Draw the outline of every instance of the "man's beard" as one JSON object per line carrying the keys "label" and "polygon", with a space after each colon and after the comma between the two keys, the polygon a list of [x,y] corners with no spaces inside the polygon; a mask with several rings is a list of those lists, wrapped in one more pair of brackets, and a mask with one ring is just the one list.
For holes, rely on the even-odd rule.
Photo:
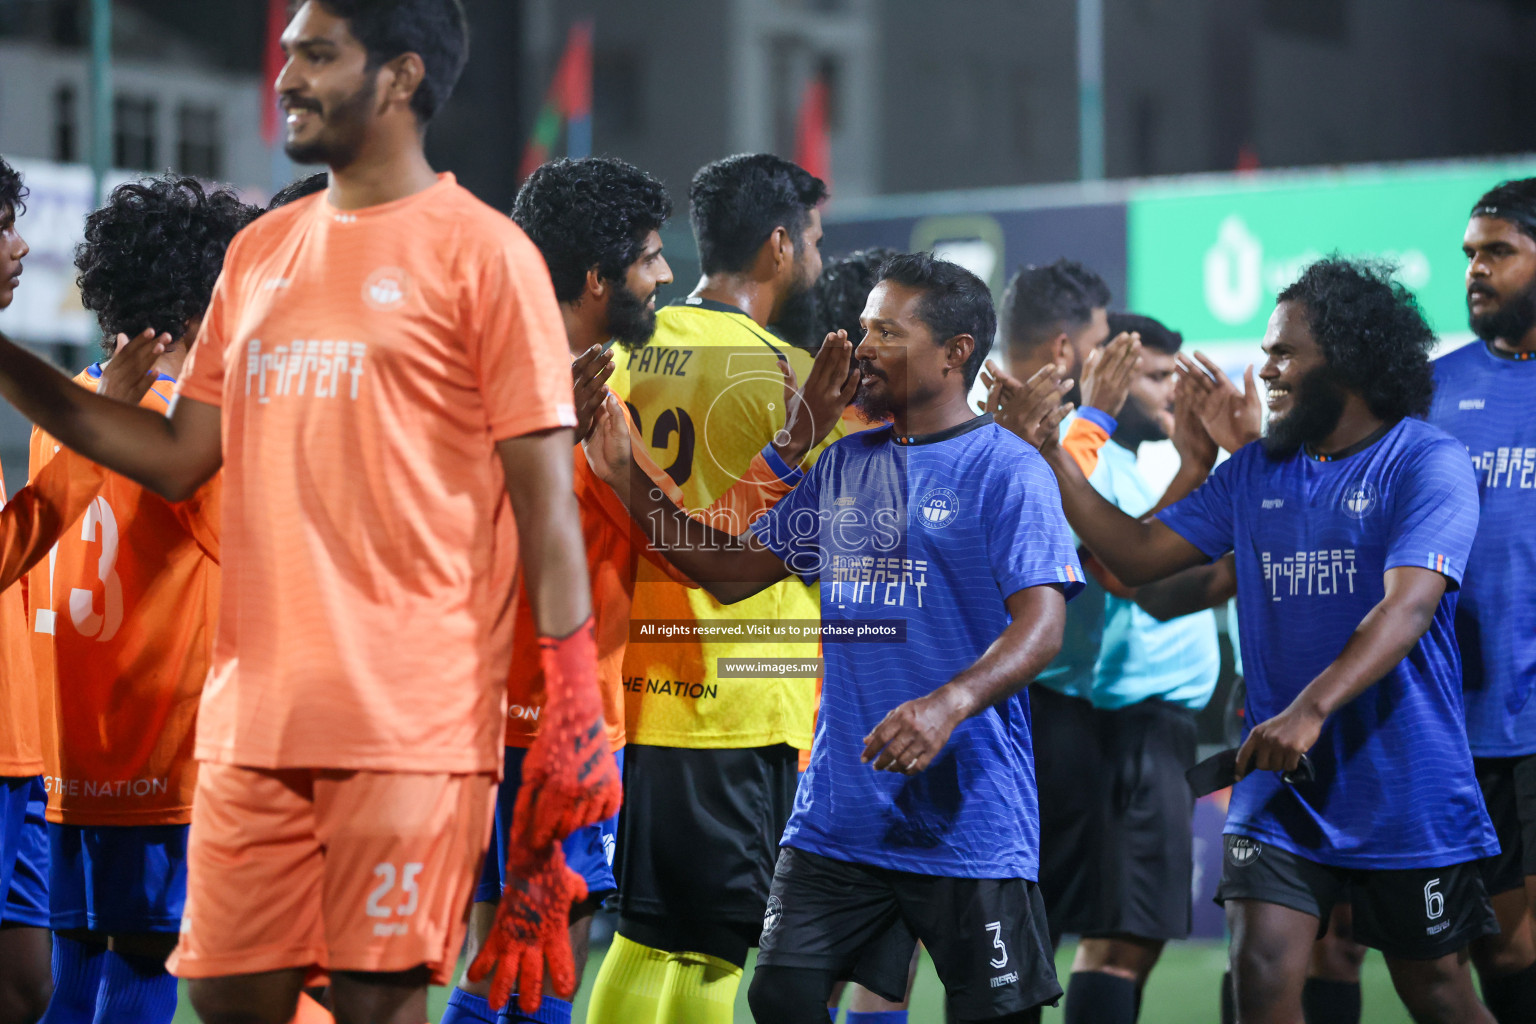
{"label": "man's beard", "polygon": [[[1512,345],[1517,344],[1536,324],[1536,279],[1533,279],[1526,287],[1500,302],[1499,309],[1493,312],[1480,314],[1469,314],[1469,323],[1473,332],[1484,341],[1490,342],[1501,338]],[[1492,295],[1492,289],[1478,289],[1479,294]]]}
{"label": "man's beard", "polygon": [[858,371],[861,376],[868,375],[876,377],[883,382],[883,387],[877,392],[861,383],[856,392],[852,403],[853,407],[865,421],[873,424],[884,422],[892,418],[894,414],[894,396],[891,391],[888,377],[879,371],[874,370],[870,364],[860,361]]}
{"label": "man's beard", "polygon": [[646,344],[654,334],[656,323],[656,313],[649,305],[656,293],[641,300],[623,282],[617,282],[612,290],[607,309],[607,330],[620,347],[627,351],[632,351]]}
{"label": "man's beard", "polygon": [[332,167],[347,167],[354,161],[362,147],[365,125],[374,92],[374,82],[366,76],[363,84],[356,93],[337,102],[328,113],[323,112],[318,103],[311,105],[306,103],[303,108],[319,114],[322,122],[320,134],[308,143],[285,142],[284,151],[288,158],[298,164],[322,164]]}
{"label": "man's beard", "polygon": [[1156,417],[1148,415],[1139,400],[1134,396],[1129,396],[1118,420],[1116,435],[1137,444],[1168,440],[1168,435]]}
{"label": "man's beard", "polygon": [[818,310],[816,292],[812,282],[802,280],[785,299],[771,327],[791,345],[813,352],[818,350],[824,338],[817,335]]}
{"label": "man's beard", "polygon": [[1262,439],[1265,452],[1273,460],[1288,459],[1306,445],[1317,446],[1336,428],[1344,410],[1346,395],[1331,368],[1323,366],[1306,373],[1292,390],[1292,408],[1286,415],[1271,420]]}

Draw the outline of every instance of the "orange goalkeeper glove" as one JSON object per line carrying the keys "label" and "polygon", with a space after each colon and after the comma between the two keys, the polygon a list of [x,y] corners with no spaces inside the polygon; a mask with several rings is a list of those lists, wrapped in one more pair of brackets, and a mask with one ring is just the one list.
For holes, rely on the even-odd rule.
{"label": "orange goalkeeper glove", "polygon": [[596,648],[593,620],[589,617],[573,634],[561,639],[540,637],[541,663],[547,695],[539,732],[525,757],[511,831],[511,863],[520,855],[540,851],[582,827],[616,815],[621,801],[621,781],[610,747],[596,675]]}
{"label": "orange goalkeeper glove", "polygon": [[495,970],[489,1001],[494,1009],[505,1007],[515,987],[521,1012],[532,1015],[541,1004],[543,980],[547,968],[556,996],[568,1000],[574,997],[576,973],[568,932],[571,906],[587,897],[585,880],[566,866],[561,846],[557,842],[532,859],[525,854],[516,870],[509,862],[508,879],[486,942],[467,972],[471,981],[478,982]]}

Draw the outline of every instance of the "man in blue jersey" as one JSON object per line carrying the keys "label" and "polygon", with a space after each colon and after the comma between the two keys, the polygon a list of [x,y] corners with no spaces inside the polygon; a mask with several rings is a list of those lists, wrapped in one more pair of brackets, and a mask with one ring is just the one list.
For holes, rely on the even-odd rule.
{"label": "man in blue jersey", "polygon": [[1536,699],[1536,536],[1529,527],[1536,506],[1536,421],[1530,413],[1536,394],[1536,178],[1503,183],[1477,200],[1464,235],[1467,299],[1472,330],[1481,339],[1435,361],[1436,397],[1429,420],[1462,442],[1470,452],[1483,510],[1457,609],[1456,630],[1462,653],[1467,734],[1481,788],[1500,841],[1501,852],[1484,863],[1484,879],[1500,924],[1500,933],[1475,942],[1471,950],[1488,1006],[1500,1023],[1536,1021],[1536,944],[1533,940],[1532,893],[1536,891]]}
{"label": "man in blue jersey", "polygon": [[[1356,938],[1386,954],[1397,990],[1417,1022],[1492,1022],[1477,998],[1464,958],[1467,945],[1497,928],[1476,861],[1498,850],[1465,741],[1453,613],[1477,521],[1476,488],[1461,445],[1415,417],[1428,411],[1433,388],[1428,352],[1434,340],[1411,295],[1373,265],[1336,258],[1316,262],[1280,295],[1263,344],[1271,420],[1262,442],[1241,447],[1197,492],[1148,521],[1139,521],[1105,501],[1061,450],[1047,448],[1069,519],[1087,546],[1127,585],[1137,586],[1234,551],[1247,693],[1248,736],[1238,752],[1219,899],[1228,909],[1239,1022],[1289,1024],[1302,1018],[1301,996],[1314,940],[1335,902],[1351,899]],[[1299,770],[1305,754],[1315,777]]]}
{"label": "man in blue jersey", "polygon": [[744,544],[667,510],[624,454],[628,440],[609,407],[596,444],[621,450],[596,460],[667,557],[725,602],[737,601],[788,575],[819,583],[825,659],[824,686],[810,765],[800,785],[775,872],[749,1001],[758,1024],[820,1024],[835,981],[850,978],[890,1000],[903,996],[914,942],[924,941],[945,984],[952,1016],[961,1021],[1037,1019],[1039,1005],[1059,997],[1036,878],[1039,836],[1027,698],[1020,692],[1059,649],[1066,599],[1080,588],[1081,571],[1049,472],[1030,446],[967,408],[966,397],[992,339],[996,319],[985,284],[964,269],[923,253],[888,260],[864,310],[857,406],[871,422],[892,421],[833,444],[796,488],[757,523]]}

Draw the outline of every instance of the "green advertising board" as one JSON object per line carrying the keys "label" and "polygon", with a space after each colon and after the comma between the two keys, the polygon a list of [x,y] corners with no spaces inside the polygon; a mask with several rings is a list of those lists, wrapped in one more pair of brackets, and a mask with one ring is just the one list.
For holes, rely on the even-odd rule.
{"label": "green advertising board", "polygon": [[1399,280],[1415,291],[1437,334],[1466,337],[1463,257],[1459,246],[1470,209],[1477,197],[1501,179],[1536,175],[1536,160],[1353,170],[1145,186],[1132,192],[1128,209],[1128,308],[1162,319],[1196,345],[1260,340],[1277,295],[1309,261],[1333,252],[1391,258],[1399,265]]}

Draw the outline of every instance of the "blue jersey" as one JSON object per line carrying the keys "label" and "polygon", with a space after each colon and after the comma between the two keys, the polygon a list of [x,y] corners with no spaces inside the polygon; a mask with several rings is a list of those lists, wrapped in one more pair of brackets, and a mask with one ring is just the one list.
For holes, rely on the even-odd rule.
{"label": "blue jersey", "polygon": [[1467,732],[1473,754],[1492,758],[1536,753],[1536,565],[1536,530],[1531,527],[1536,508],[1536,420],[1531,411],[1536,395],[1536,362],[1500,354],[1478,341],[1436,360],[1436,396],[1430,420],[1468,448],[1479,490],[1482,512],[1457,610],[1456,627],[1462,655]]}
{"label": "blue jersey", "polygon": [[1038,810],[1027,696],[1022,692],[960,724],[928,769],[910,778],[860,763],[865,738],[894,707],[933,691],[975,662],[1011,622],[1004,599],[1028,587],[1059,584],[1070,596],[1081,587],[1082,574],[1053,475],[1035,450],[985,416],[911,444],[897,444],[889,427],[851,435],[828,448],[809,475],[753,527],[766,544],[808,583],[819,580],[823,630],[887,621],[904,635],[868,643],[824,638],[825,680],[809,766],[800,783],[783,844],[833,858],[935,876],[1036,879],[1038,868]]}
{"label": "blue jersey", "polygon": [[1361,621],[1384,598],[1384,572],[1409,565],[1439,571],[1450,581],[1429,628],[1405,659],[1359,697],[1329,716],[1311,753],[1317,780],[1287,787],[1275,772],[1255,771],[1235,786],[1224,831],[1261,840],[1320,863],[1359,869],[1400,869],[1449,865],[1494,854],[1499,848],[1477,784],[1463,726],[1459,661],[1453,627],[1456,593],[1478,523],[1476,489],[1464,450],[1451,438],[1424,422],[1406,418],[1363,450],[1327,461],[1299,454],[1272,462],[1258,442],[1245,447],[1219,468],[1199,490],[1158,517],[1212,559],[1234,550],[1247,695],[1246,725],[1261,723],[1282,712],[1302,689],[1336,659]]}

